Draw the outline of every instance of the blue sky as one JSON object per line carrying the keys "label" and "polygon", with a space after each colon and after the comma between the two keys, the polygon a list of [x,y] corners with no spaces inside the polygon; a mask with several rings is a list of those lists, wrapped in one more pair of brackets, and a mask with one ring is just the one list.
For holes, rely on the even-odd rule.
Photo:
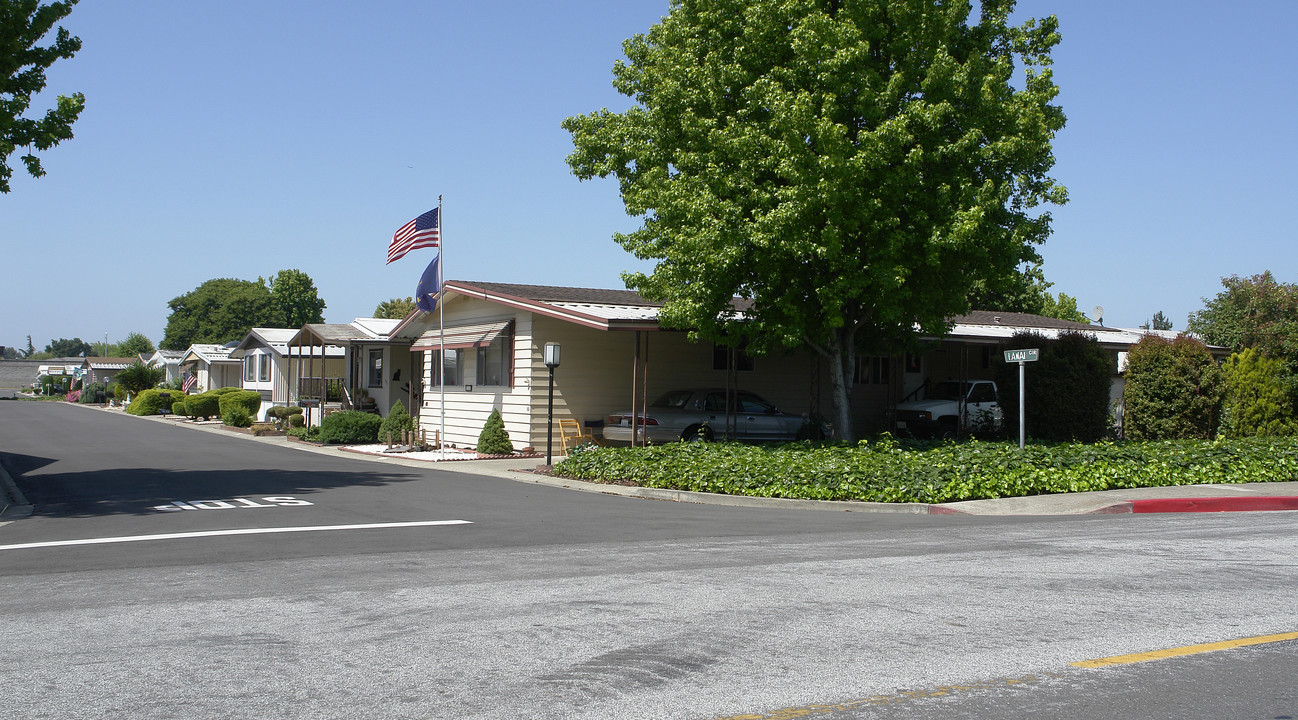
{"label": "blue sky", "polygon": [[[667,0],[459,3],[397,0],[367,4],[332,0],[198,3],[151,0],[112,3],[86,0],[63,23],[84,42],[81,53],[52,67],[42,112],[54,94],[81,91],[88,101],[72,140],[42,155],[48,176],[34,181],[16,167],[12,193],[0,196],[0,246],[7,271],[0,285],[0,344],[24,346],[29,333],[38,350],[55,337],[116,342],[134,330],[160,341],[172,299],[215,277],[269,278],[280,269],[299,268],[315,280],[331,323],[369,315],[381,300],[411,295],[433,251],[424,249],[385,266],[387,244],[395,228],[444,199],[445,275],[452,279],[617,288],[621,271],[647,268],[610,239],[639,225],[624,214],[613,181],[577,182],[563,162],[572,145],[559,123],[567,116],[629,104],[611,88],[611,68],[626,37],[646,30],[669,9]],[[1290,211],[1298,194],[1292,28],[1298,25],[1298,2],[1250,0],[1229,5],[1181,0],[1019,0],[1020,16],[1058,15],[1064,40],[1055,53],[1055,71],[1068,124],[1056,141],[1055,177],[1070,190],[1070,204],[1054,210],[1054,235],[1041,250],[1055,291],[1074,295],[1083,311],[1103,305],[1106,325],[1135,327],[1160,309],[1182,330],[1187,315],[1220,290],[1220,277],[1273,271],[1281,281],[1298,282]]]}

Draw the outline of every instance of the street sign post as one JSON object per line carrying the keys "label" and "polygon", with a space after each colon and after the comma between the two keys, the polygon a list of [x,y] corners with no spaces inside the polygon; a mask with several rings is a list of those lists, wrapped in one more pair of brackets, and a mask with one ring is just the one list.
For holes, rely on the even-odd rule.
{"label": "street sign post", "polygon": [[1038,361],[1039,357],[1039,348],[1029,348],[1025,349],[1009,350],[1004,351],[1004,359],[1006,363],[1017,362],[1019,366],[1019,391],[1018,395],[1019,407],[1019,449],[1023,450],[1025,446],[1025,373],[1026,363]]}

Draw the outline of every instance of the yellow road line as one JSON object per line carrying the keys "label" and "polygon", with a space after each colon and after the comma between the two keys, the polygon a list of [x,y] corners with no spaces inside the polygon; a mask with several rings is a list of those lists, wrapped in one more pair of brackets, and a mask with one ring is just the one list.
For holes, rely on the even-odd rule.
{"label": "yellow road line", "polygon": [[1072,666],[1087,668],[1098,668],[1204,653],[1219,650],[1298,639],[1298,632],[1293,632],[1200,644],[1147,652],[1116,656],[1071,663]]}

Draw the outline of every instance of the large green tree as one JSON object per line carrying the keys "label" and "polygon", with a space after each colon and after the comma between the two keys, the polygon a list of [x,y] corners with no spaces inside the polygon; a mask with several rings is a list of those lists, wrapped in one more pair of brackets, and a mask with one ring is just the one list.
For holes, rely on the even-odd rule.
{"label": "large green tree", "polygon": [[241,339],[253,327],[273,326],[276,317],[270,291],[263,282],[221,278],[206,281],[192,291],[171,300],[168,304],[171,310],[160,346],[165,349],[184,350],[194,343],[222,343]]}
{"label": "large green tree", "polygon": [[69,340],[62,338],[51,341],[43,350],[51,357],[63,357],[94,356],[95,352],[92,346],[78,337]]}
{"label": "large green tree", "polygon": [[407,297],[405,298],[393,298],[378,304],[375,309],[373,317],[377,318],[394,319],[403,319],[408,315],[417,307],[413,297]]}
{"label": "large green tree", "polygon": [[318,295],[318,291],[309,275],[297,269],[280,270],[268,283],[274,312],[274,327],[299,328],[306,324],[323,322],[323,314],[326,304]]}
{"label": "large green tree", "polygon": [[[614,86],[636,104],[624,113],[602,110],[563,121],[576,147],[567,162],[580,179],[615,176],[628,214],[645,218],[641,229],[615,239],[638,258],[658,260],[653,272],[624,274],[627,285],[664,304],[660,317],[664,326],[690,329],[693,336],[734,343],[743,335],[753,353],[806,344],[830,360],[835,427],[846,438],[854,437],[850,399],[855,355],[861,348],[897,346],[917,335],[946,333],[948,318],[968,310],[967,296],[980,281],[1009,276],[1019,265],[1040,260],[1033,246],[1047,239],[1051,219],[1038,205],[1065,202],[1065,191],[1046,175],[1054,164],[1050,141],[1065,122],[1049,67],[1051,49],[1060,41],[1054,17],[1009,25],[1014,0],[984,0],[973,23],[969,3],[937,0],[673,0],[668,17],[623,44],[628,61],[614,66]],[[742,316],[733,311],[734,297],[745,298]]]}
{"label": "large green tree", "polygon": [[115,347],[119,357],[133,357],[143,354],[152,354],[156,349],[153,342],[146,336],[138,332],[132,332]]}
{"label": "large green tree", "polygon": [[29,148],[21,159],[32,178],[46,174],[35,151],[45,151],[74,136],[71,127],[84,107],[84,95],[80,93],[57,97],[55,106],[39,118],[25,117],[34,96],[46,87],[46,71],[55,61],[72,57],[81,47],[81,41],[62,27],[58,28],[52,43],[46,46],[38,45],[56,23],[68,15],[78,0],[42,4],[39,0],[0,0],[0,192],[8,193],[13,172],[8,159],[20,147]]}
{"label": "large green tree", "polygon": [[1204,339],[1206,343],[1227,347],[1236,352],[1252,347],[1269,357],[1283,359],[1291,372],[1298,371],[1298,285],[1278,282],[1270,271],[1250,277],[1230,276],[1221,280],[1224,290],[1212,299],[1204,298],[1205,308],[1188,316],[1188,330]]}

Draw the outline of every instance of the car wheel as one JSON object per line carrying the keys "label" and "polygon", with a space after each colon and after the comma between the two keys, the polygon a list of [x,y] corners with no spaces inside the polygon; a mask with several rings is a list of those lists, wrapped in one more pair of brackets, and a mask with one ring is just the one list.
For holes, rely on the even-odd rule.
{"label": "car wheel", "polygon": [[682,437],[687,442],[710,442],[714,439],[711,430],[705,426],[694,426],[687,429]]}

